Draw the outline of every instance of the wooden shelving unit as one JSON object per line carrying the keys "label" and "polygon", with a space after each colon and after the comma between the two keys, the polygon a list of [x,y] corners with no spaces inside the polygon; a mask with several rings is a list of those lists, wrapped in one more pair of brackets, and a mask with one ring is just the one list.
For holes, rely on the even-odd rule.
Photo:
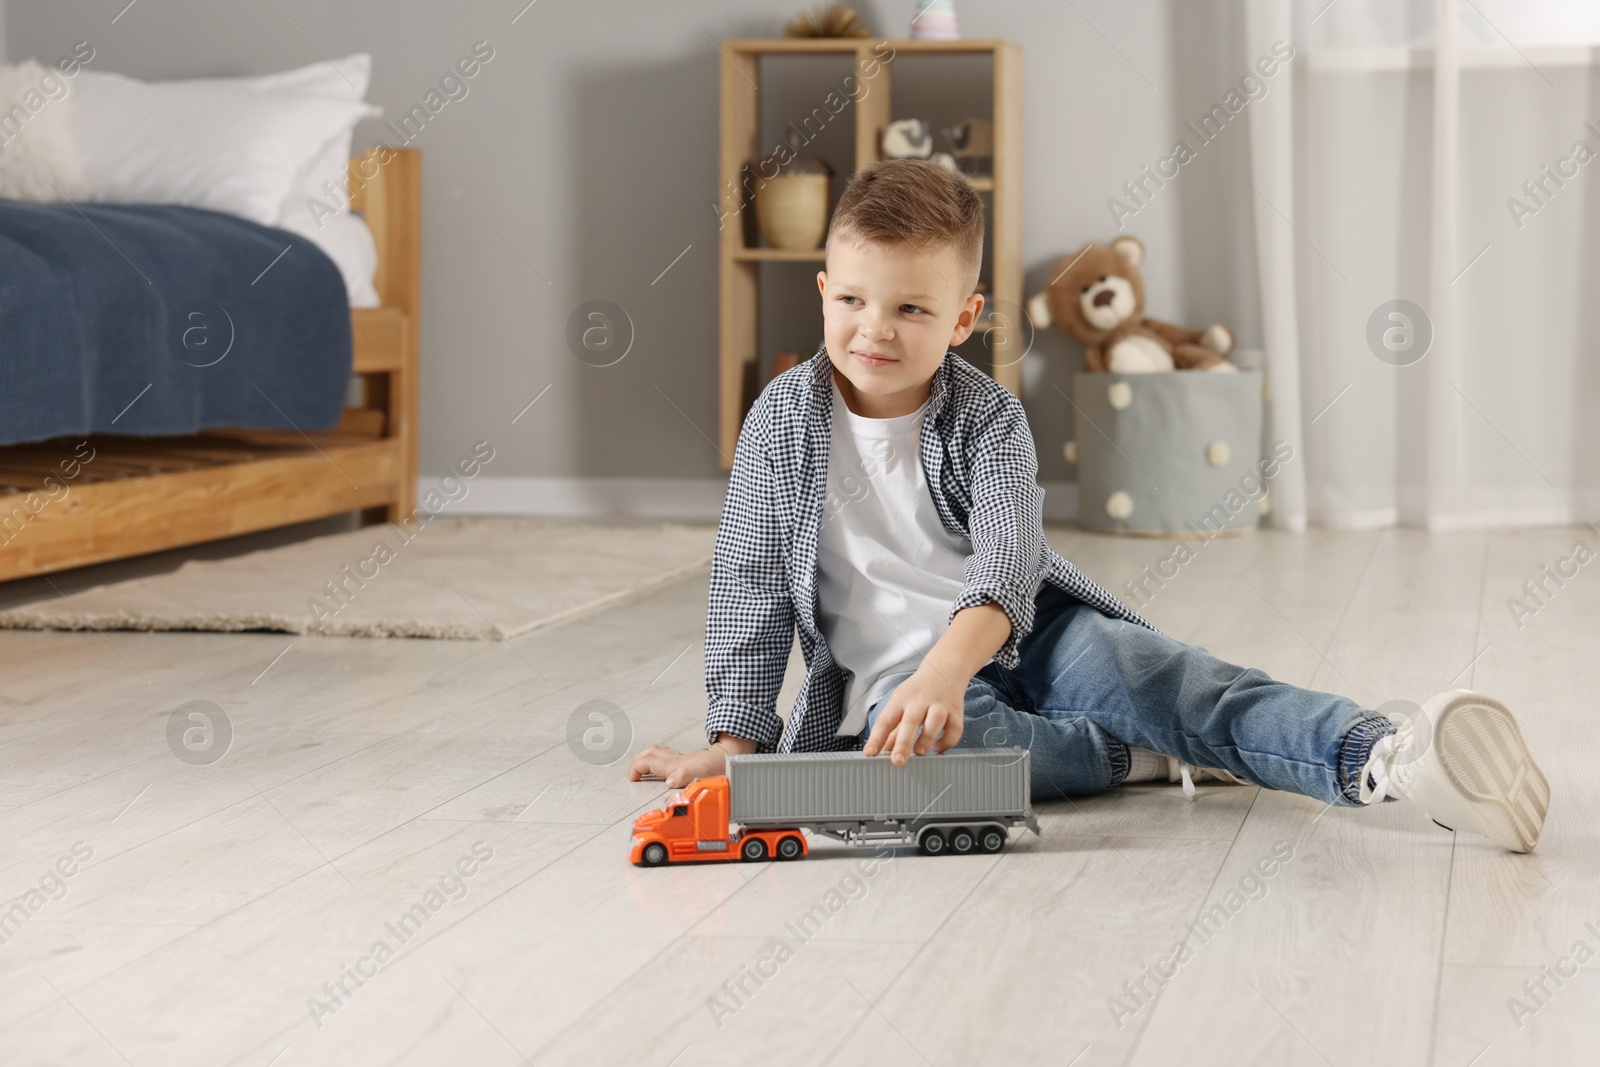
{"label": "wooden shelving unit", "polygon": [[[741,168],[774,148],[761,143],[759,86],[763,56],[835,54],[854,57],[855,76],[862,89],[850,105],[855,125],[855,169],[879,159],[882,132],[895,115],[891,90],[894,60],[902,56],[948,55],[987,56],[992,58],[994,145],[993,175],[969,179],[986,198],[991,248],[988,270],[990,302],[1021,309],[1023,276],[1021,236],[1022,186],[1021,155],[1022,117],[1021,48],[1014,43],[992,39],[940,41],[857,39],[722,40],[719,184],[724,225],[720,237],[719,345],[720,439],[724,468],[730,467],[744,415],[743,384],[749,367],[759,366],[759,301],[761,264],[773,262],[822,262],[823,249],[799,252],[746,246],[740,211]],[[1020,393],[1021,367],[1009,350],[1021,343],[1021,329],[999,331],[992,345],[995,379],[1015,393]]]}

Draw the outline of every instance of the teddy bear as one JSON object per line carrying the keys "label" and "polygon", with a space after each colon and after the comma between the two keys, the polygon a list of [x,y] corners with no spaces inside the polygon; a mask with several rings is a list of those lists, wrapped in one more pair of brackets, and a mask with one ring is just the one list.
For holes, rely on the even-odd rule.
{"label": "teddy bear", "polygon": [[1144,288],[1139,269],[1144,259],[1145,247],[1137,237],[1121,235],[1107,245],[1089,244],[1075,256],[1058,264],[1049,287],[1029,300],[1028,313],[1037,329],[1056,324],[1085,347],[1085,372],[1146,373],[1180,369],[1235,373],[1239,368],[1224,358],[1234,347],[1234,334],[1220,322],[1198,331],[1144,317]]}

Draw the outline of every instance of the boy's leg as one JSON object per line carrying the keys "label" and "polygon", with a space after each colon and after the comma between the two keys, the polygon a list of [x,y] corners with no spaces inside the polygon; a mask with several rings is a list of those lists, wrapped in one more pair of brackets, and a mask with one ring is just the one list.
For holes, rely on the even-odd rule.
{"label": "boy's leg", "polygon": [[[965,694],[963,714],[964,731],[958,748],[1019,746],[1030,750],[1031,795],[1034,801],[1100,792],[1118,783],[1129,774],[1128,746],[1108,736],[1095,722],[1083,717],[1048,719],[1024,709],[1027,702],[1001,668],[991,662],[970,681]],[[869,710],[861,741],[865,740],[887,700],[887,694]]]}
{"label": "boy's leg", "polygon": [[1019,644],[1020,666],[1008,675],[1040,714],[1054,723],[1091,722],[1112,739],[1174,756],[1194,766],[1221,768],[1261,786],[1304,794],[1331,803],[1356,804],[1360,772],[1377,737],[1394,731],[1396,725],[1344,697],[1277,682],[1258,669],[1240,667],[1218,659],[1206,651],[1126,621],[1112,619],[1047,584],[1040,591],[1038,622]]}

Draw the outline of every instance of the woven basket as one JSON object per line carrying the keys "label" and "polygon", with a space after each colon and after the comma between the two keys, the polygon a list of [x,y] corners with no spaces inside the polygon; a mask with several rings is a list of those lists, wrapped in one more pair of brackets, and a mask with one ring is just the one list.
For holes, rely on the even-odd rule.
{"label": "woven basket", "polygon": [[1182,371],[1150,374],[1078,373],[1074,379],[1076,439],[1067,446],[1068,460],[1078,465],[1079,523],[1086,529],[1117,534],[1208,539],[1216,534],[1252,533],[1269,504],[1262,473],[1276,473],[1276,461],[1264,472],[1261,451],[1263,376],[1254,370],[1235,374]]}

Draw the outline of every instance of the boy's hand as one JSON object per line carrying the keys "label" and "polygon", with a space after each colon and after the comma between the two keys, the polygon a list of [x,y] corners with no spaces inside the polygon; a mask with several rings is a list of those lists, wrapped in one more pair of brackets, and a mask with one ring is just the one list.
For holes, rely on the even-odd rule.
{"label": "boy's hand", "polygon": [[629,769],[629,781],[638,781],[648,776],[659,777],[670,788],[681,788],[698,778],[711,777],[726,773],[726,756],[730,753],[752,753],[756,751],[756,742],[723,734],[716,743],[706,748],[687,753],[680,753],[664,745],[650,745],[635,756]]}
{"label": "boy's hand", "polygon": [[916,755],[925,755],[931,750],[942,752],[954,747],[962,736],[965,692],[969,679],[940,672],[925,665],[895,689],[875,723],[864,748],[865,755],[873,756],[886,746],[891,750],[890,760],[897,765],[905,765],[914,749]]}

